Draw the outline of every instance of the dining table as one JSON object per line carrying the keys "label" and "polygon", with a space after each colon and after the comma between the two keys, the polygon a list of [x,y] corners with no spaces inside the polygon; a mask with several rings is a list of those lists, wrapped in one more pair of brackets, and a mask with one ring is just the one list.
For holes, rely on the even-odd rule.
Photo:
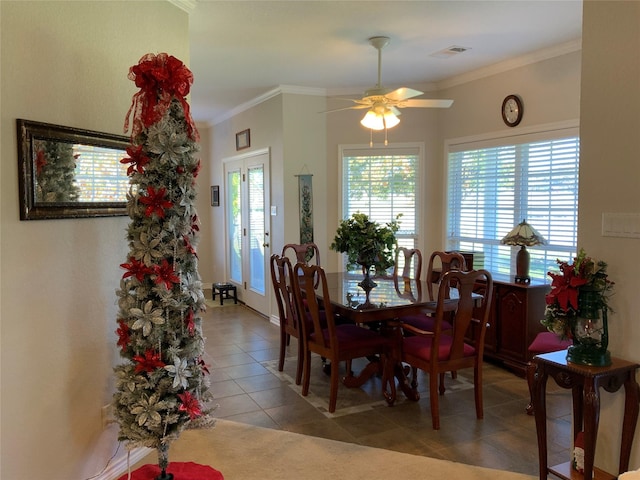
{"label": "dining table", "polygon": [[[375,287],[365,290],[360,284],[364,275],[347,272],[325,273],[333,311],[343,319],[354,323],[374,326],[384,335],[391,336],[396,339],[395,346],[388,355],[388,359],[393,365],[393,378],[383,379],[383,394],[388,404],[393,405],[396,399],[396,386],[394,378],[398,380],[398,386],[407,398],[414,401],[420,400],[418,393],[410,384],[404,367],[400,359],[400,352],[402,333],[398,319],[405,316],[436,311],[437,302],[430,300],[426,281],[392,276],[374,276]],[[370,358],[369,362],[357,376],[347,375],[342,382],[349,387],[359,387],[374,375],[382,372],[383,369],[379,358]],[[457,303],[457,290],[451,288],[451,298],[445,301],[445,311],[455,310]]]}

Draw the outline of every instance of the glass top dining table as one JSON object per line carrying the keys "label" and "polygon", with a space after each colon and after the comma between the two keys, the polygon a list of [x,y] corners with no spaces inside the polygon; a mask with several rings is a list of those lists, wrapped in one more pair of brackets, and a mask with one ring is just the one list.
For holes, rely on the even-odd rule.
{"label": "glass top dining table", "polygon": [[[388,320],[427,311],[435,311],[437,302],[429,300],[427,282],[400,278],[396,280],[392,277],[372,277],[377,285],[367,293],[359,284],[363,280],[363,275],[345,272],[325,273],[332,305],[336,313],[357,323],[364,323],[383,320]],[[451,293],[452,298],[449,302],[454,309],[456,304],[455,296],[457,292],[452,288]]]}

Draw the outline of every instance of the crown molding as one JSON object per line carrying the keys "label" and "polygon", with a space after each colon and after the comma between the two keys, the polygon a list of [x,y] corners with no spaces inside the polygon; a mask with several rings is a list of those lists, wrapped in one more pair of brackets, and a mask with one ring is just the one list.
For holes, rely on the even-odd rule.
{"label": "crown molding", "polygon": [[279,85],[279,86],[260,95],[246,102],[239,105],[231,110],[216,118],[213,122],[214,125],[218,124],[231,118],[236,115],[241,113],[281,94],[294,94],[320,96],[327,96],[326,88],[313,88],[289,85]]}

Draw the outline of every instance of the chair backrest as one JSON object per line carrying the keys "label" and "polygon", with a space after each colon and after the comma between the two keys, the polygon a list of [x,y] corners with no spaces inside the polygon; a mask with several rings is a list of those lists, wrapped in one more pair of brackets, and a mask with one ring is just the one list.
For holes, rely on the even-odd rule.
{"label": "chair backrest", "polygon": [[422,292],[420,280],[422,268],[422,255],[419,249],[410,249],[403,247],[398,247],[396,251],[393,274],[394,286],[398,295],[404,298],[421,299],[421,292]]}
{"label": "chair backrest", "polygon": [[[454,326],[453,333],[453,339],[450,352],[449,360],[463,358],[465,338],[468,340],[471,324],[475,329],[474,341],[475,355],[482,359],[486,329],[489,321],[490,307],[493,291],[493,282],[491,274],[486,270],[479,270],[463,271],[454,269],[444,273],[438,292],[437,305],[435,315],[437,319],[434,338],[434,344],[439,345],[439,339],[441,332],[441,318],[452,322]],[[452,318],[447,315],[446,306],[449,295],[449,287],[450,283],[455,283],[457,291],[457,302]],[[484,293],[481,297],[476,294],[479,285],[483,287]],[[438,349],[434,348],[432,354],[437,362]],[[476,314],[482,312],[480,316]]]}
{"label": "chair backrest", "polygon": [[272,282],[276,298],[280,321],[280,328],[292,335],[301,338],[302,329],[299,320],[298,310],[295,303],[292,281],[293,273],[293,268],[289,259],[285,256],[282,257],[274,253],[270,259],[270,266]]}
{"label": "chair backrest", "polygon": [[292,253],[294,258],[289,257],[293,262],[293,264],[298,263],[303,263],[308,264],[315,263],[315,265],[321,265],[320,259],[320,255],[318,247],[315,243],[309,242],[310,243],[298,244],[292,244],[292,243],[284,245],[281,256],[287,256]]}
{"label": "chair backrest", "polygon": [[[298,312],[304,312],[307,318],[306,322],[301,322],[304,336],[308,344],[315,344],[310,346],[310,350],[320,353],[324,349],[329,352],[332,348],[337,348],[337,338],[334,315],[324,269],[318,265],[308,265],[302,261],[293,267],[293,290]],[[326,328],[329,335],[325,336],[322,332]]]}
{"label": "chair backrest", "polygon": [[[466,270],[466,265],[464,256],[462,254],[455,252],[448,253],[443,251],[434,251],[431,255],[429,261],[427,273],[427,284],[429,297],[431,301],[435,300],[434,284],[441,286],[445,273],[452,270]],[[447,282],[447,286],[450,288],[455,285]],[[449,298],[447,290],[447,298]]]}
{"label": "chair backrest", "polygon": [[396,250],[394,268],[393,273],[394,279],[401,278],[406,278],[414,280],[419,280],[421,276],[422,266],[422,255],[420,249],[411,249],[404,247],[398,247]]}

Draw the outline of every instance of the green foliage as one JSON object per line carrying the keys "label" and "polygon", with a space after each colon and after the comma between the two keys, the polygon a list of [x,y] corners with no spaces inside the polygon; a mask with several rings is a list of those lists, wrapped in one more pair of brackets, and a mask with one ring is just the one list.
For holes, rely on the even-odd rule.
{"label": "green foliage", "polygon": [[394,265],[396,242],[395,234],[399,228],[399,215],[393,221],[381,226],[376,222],[370,220],[366,214],[357,212],[353,214],[351,218],[340,221],[334,241],[329,247],[335,251],[347,254],[348,258],[347,268],[351,269],[357,264],[365,266],[375,266],[377,272],[381,272]]}

